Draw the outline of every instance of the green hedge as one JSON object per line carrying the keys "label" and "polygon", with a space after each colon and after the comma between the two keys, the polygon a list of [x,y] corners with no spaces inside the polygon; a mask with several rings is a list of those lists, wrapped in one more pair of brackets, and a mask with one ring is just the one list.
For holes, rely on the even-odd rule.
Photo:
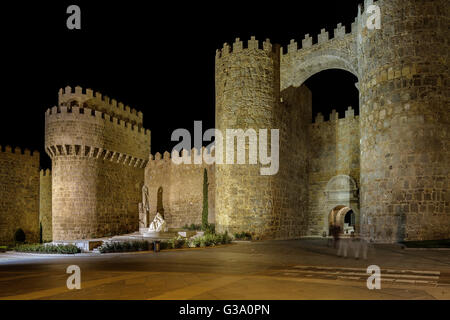
{"label": "green hedge", "polygon": [[144,241],[125,241],[119,242],[117,241],[105,243],[101,246],[100,245],[99,250],[101,253],[124,252],[145,251],[152,250],[153,248],[153,244],[147,241],[143,240]]}
{"label": "green hedge", "polygon": [[193,224],[189,225],[185,224],[182,229],[184,229],[192,231],[204,231],[207,233],[215,233],[215,224],[205,224],[204,226],[200,224],[200,225]]}
{"label": "green hedge", "polygon": [[235,239],[240,240],[252,240],[252,235],[248,232],[243,232],[239,233],[235,233],[234,235]]}
{"label": "green hedge", "polygon": [[232,239],[231,238],[226,231],[224,234],[220,234],[208,233],[202,236],[187,240],[187,247],[205,247],[231,243]]}
{"label": "green hedge", "polygon": [[71,244],[67,245],[60,244],[58,245],[54,245],[32,244],[22,244],[22,245],[15,246],[14,251],[19,252],[27,252],[40,253],[63,254],[73,254],[80,253],[81,249],[76,246]]}
{"label": "green hedge", "polygon": [[[160,241],[160,250],[183,248],[204,247],[212,246],[231,243],[232,239],[228,234],[229,233],[219,234],[208,233],[203,236],[192,239],[187,239],[180,236],[164,241]],[[102,253],[125,252],[146,251],[153,250],[153,243],[143,240],[141,241],[118,241],[106,243],[99,247],[99,251]]]}

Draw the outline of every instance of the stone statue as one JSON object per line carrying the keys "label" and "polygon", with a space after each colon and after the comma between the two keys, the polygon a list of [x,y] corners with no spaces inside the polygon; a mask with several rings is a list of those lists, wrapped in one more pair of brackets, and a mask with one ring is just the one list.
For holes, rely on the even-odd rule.
{"label": "stone statue", "polygon": [[146,185],[145,184],[142,188],[142,203],[139,203],[139,220],[140,228],[148,228],[149,222],[149,215],[150,207],[149,200],[148,189]]}
{"label": "stone statue", "polygon": [[157,232],[166,231],[166,223],[161,214],[159,213],[157,213],[153,221],[150,223],[148,232]]}

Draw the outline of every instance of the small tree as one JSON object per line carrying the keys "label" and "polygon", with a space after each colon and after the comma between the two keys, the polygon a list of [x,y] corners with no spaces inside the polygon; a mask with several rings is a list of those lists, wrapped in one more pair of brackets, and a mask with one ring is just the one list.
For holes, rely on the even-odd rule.
{"label": "small tree", "polygon": [[43,241],[43,229],[42,224],[40,221],[39,228],[40,228],[39,231],[39,243],[41,243],[42,245]]}
{"label": "small tree", "polygon": [[204,169],[203,186],[203,201],[202,220],[202,228],[205,232],[208,228],[208,181],[208,177],[206,168]]}

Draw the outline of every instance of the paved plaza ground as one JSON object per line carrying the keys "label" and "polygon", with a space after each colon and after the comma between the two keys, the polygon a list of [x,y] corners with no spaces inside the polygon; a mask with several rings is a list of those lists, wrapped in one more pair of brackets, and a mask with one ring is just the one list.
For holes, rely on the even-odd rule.
{"label": "paved plaza ground", "polygon": [[[289,300],[306,299],[450,299],[450,251],[434,249],[420,250],[403,249],[397,245],[372,245],[369,249],[367,260],[337,257],[335,248],[327,247],[326,240],[305,240],[241,242],[213,248],[166,250],[158,253],[148,252],[105,254],[82,254],[74,256],[58,256],[16,253],[0,253],[0,299],[212,299],[285,299]],[[66,285],[67,277],[66,268],[70,265],[78,265],[81,270],[81,290],[69,290]],[[380,266],[382,283],[380,290],[368,290],[366,283],[368,276],[366,270],[369,265]]]}

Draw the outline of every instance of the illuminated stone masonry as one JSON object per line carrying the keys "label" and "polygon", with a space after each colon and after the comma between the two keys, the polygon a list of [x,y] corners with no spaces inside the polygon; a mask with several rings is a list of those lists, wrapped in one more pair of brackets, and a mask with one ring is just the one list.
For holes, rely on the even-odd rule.
{"label": "illuminated stone masonry", "polygon": [[[232,46],[226,45],[216,53],[216,124],[217,128],[278,128],[287,139],[280,140],[280,171],[277,177],[258,176],[255,167],[216,165],[216,220],[219,230],[250,231],[262,238],[294,238],[306,235],[321,235],[328,230],[328,222],[334,206],[351,205],[356,218],[357,229],[375,241],[390,242],[406,239],[411,240],[450,238],[449,143],[449,35],[448,2],[444,0],[425,1],[399,0],[366,1],[358,9],[358,14],[349,31],[340,23],[331,33],[322,28],[315,44],[311,35],[306,35],[300,45],[293,39],[285,51],[265,40],[262,44],[253,38],[245,45],[238,38]],[[322,123],[320,116],[312,126],[293,127],[288,119],[295,118],[297,122],[311,123],[311,106],[307,99],[298,97],[306,80],[313,75],[326,69],[342,69],[354,74],[360,81],[356,84],[360,91],[360,118],[352,117],[350,109],[344,120],[332,115],[328,124]],[[347,175],[347,181],[355,181],[357,190],[348,190],[348,199],[339,205],[328,198],[326,187],[329,181],[339,175]],[[372,5],[379,6],[381,14],[381,29],[368,28],[369,14],[366,10]],[[279,116],[286,112],[290,115],[285,120]],[[288,171],[289,180],[281,178]]]}
{"label": "illuminated stone masonry", "polygon": [[[14,152],[7,148],[0,153],[0,215],[0,237],[2,242],[10,242],[16,229],[21,227],[29,239],[38,239],[40,220],[44,240],[69,240],[102,237],[137,231],[142,187],[147,185],[150,201],[150,222],[159,211],[171,228],[201,222],[204,169],[208,172],[209,218],[219,232],[249,232],[260,239],[290,239],[328,234],[331,222],[343,226],[351,224],[355,231],[380,242],[450,238],[450,194],[449,190],[450,146],[448,1],[381,0],[375,2],[366,0],[349,31],[341,23],[332,32],[322,29],[316,44],[308,34],[298,43],[293,39],[285,50],[267,40],[260,42],[253,37],[245,43],[239,39],[217,51],[215,64],[216,106],[216,128],[225,133],[227,129],[280,129],[279,173],[266,176],[260,174],[260,165],[203,164],[175,165],[169,153],[150,155],[150,131],[143,128],[143,113],[87,89],[66,87],[60,90],[58,105],[45,112],[45,150],[52,160],[52,170],[39,172],[39,157],[34,154]],[[343,69],[357,76],[360,95],[359,117],[351,107],[341,117],[334,111],[326,122],[321,114],[312,122],[312,94],[303,83],[311,76],[326,69]],[[381,14],[381,28],[368,28],[369,14],[365,11],[372,5],[379,6]]]}
{"label": "illuminated stone masonry", "polygon": [[10,244],[14,243],[14,234],[19,229],[23,230],[25,234],[25,240],[33,242],[39,241],[39,182],[40,178],[39,171],[39,153],[35,151],[32,153],[26,149],[22,151],[19,147],[13,149],[9,146],[0,148],[0,244]]}

